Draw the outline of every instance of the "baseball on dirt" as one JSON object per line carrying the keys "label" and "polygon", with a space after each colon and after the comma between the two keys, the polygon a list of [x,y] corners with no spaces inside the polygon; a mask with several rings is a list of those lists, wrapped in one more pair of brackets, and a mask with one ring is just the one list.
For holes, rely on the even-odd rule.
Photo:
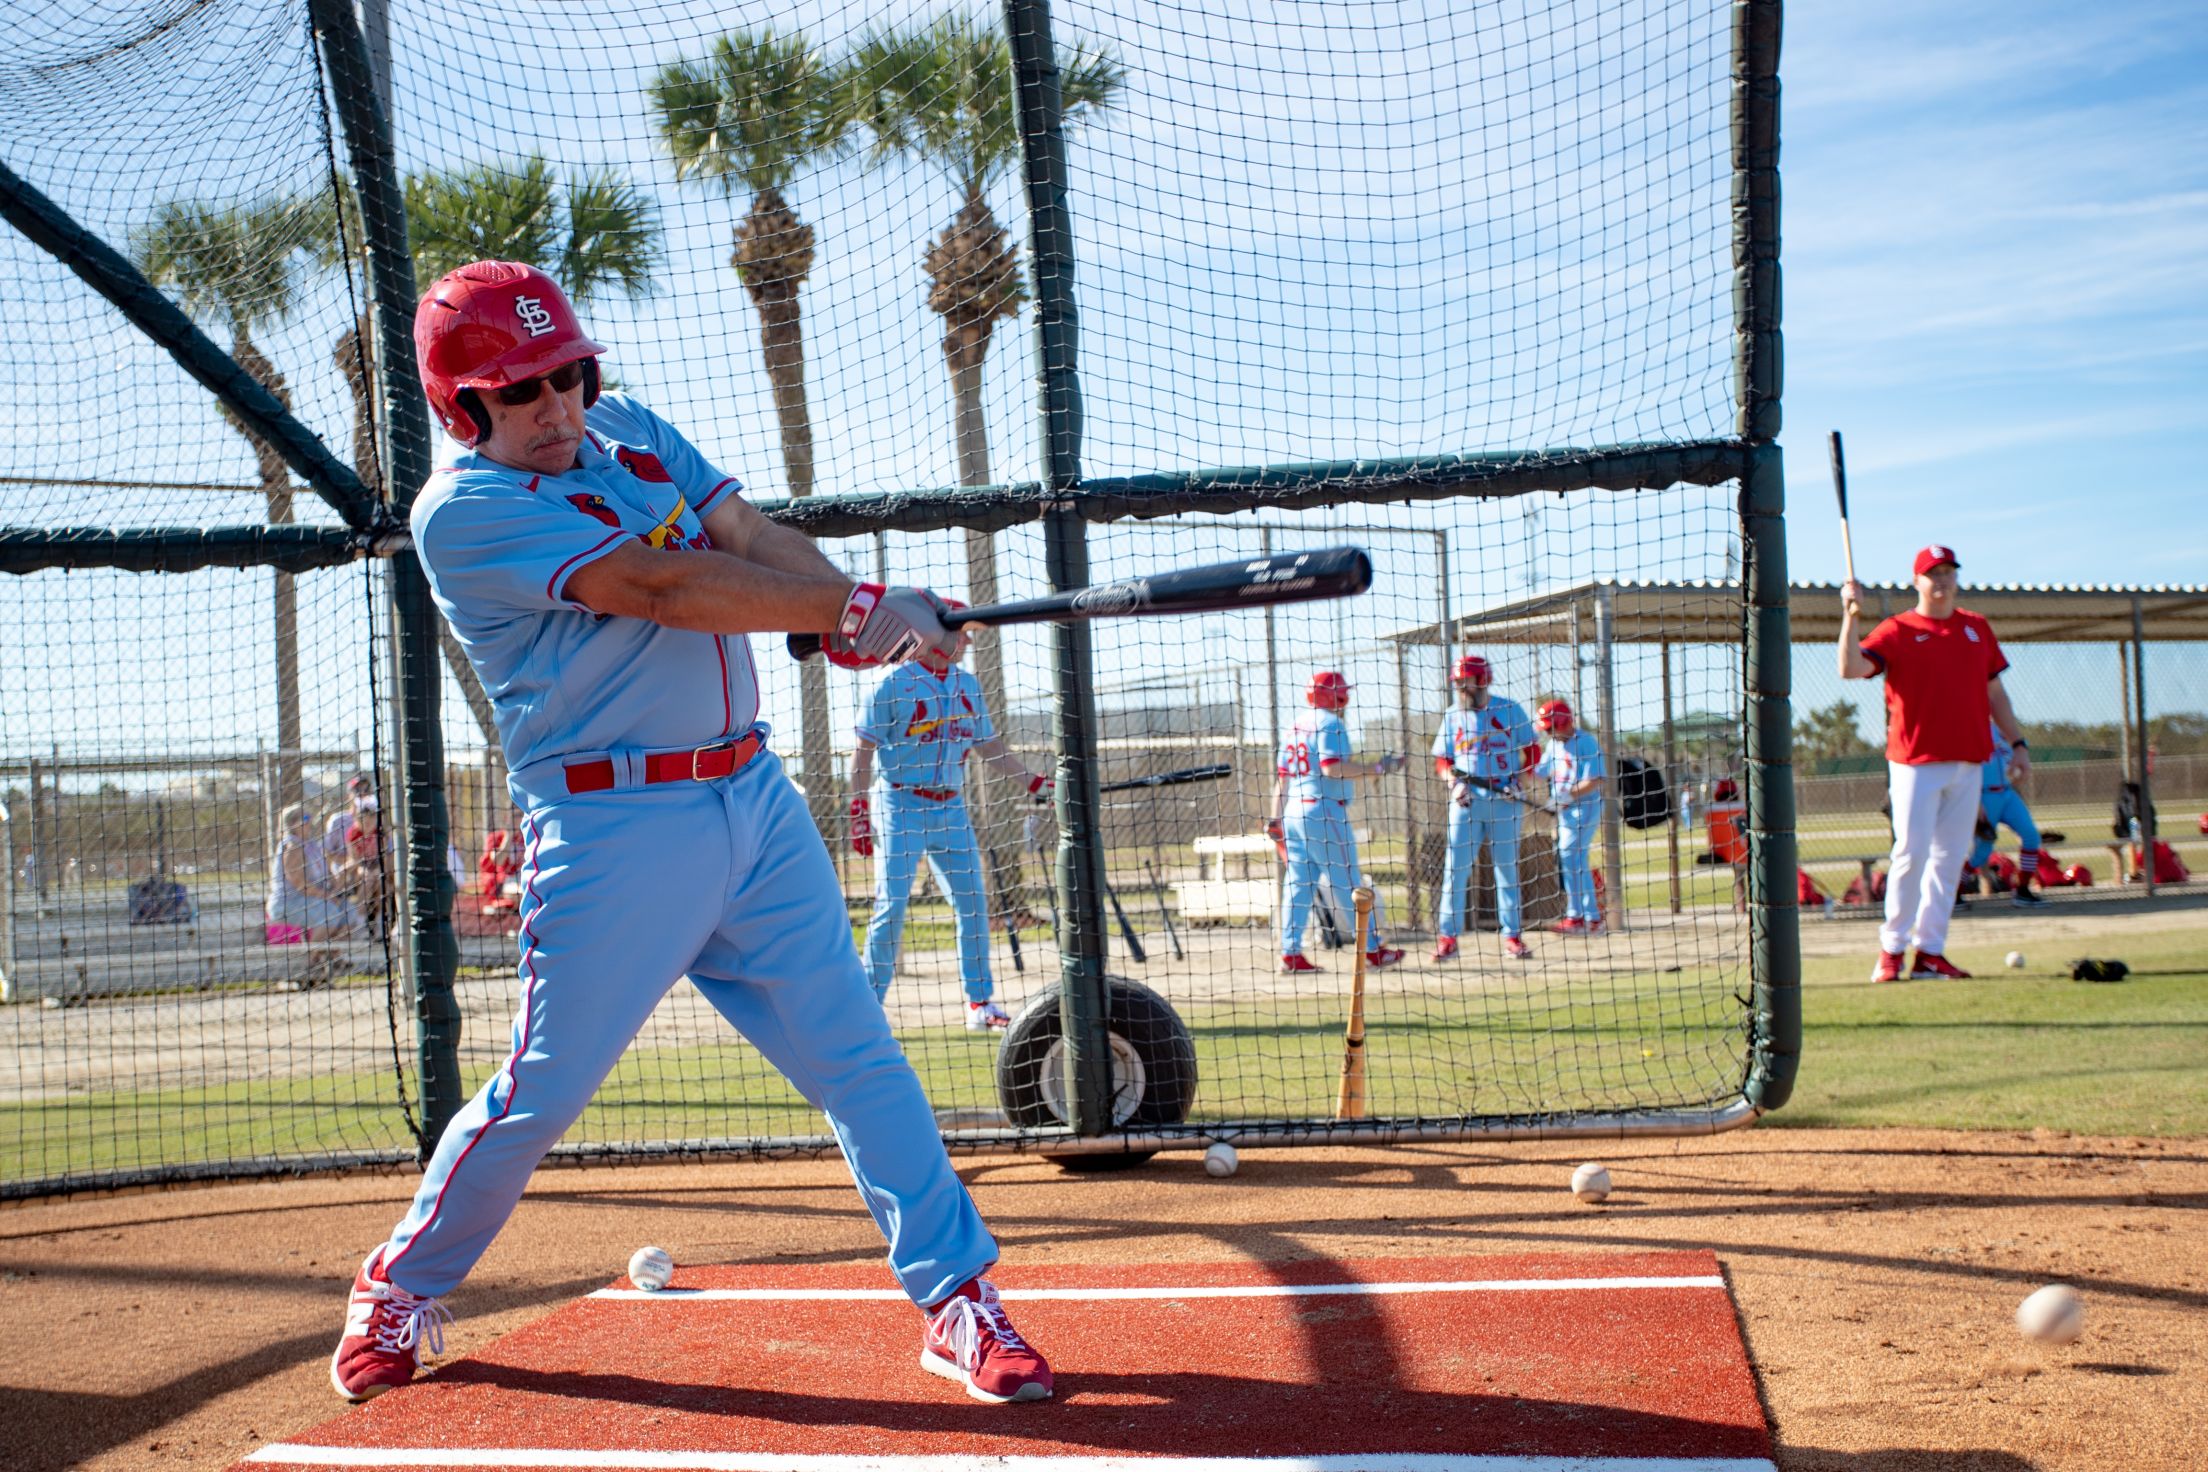
{"label": "baseball on dirt", "polygon": [[665,1288],[669,1282],[675,1265],[670,1253],[656,1246],[646,1246],[637,1249],[628,1262],[628,1277],[637,1288],[647,1291],[658,1291]]}
{"label": "baseball on dirt", "polygon": [[1606,1167],[1596,1163],[1587,1163],[1577,1167],[1571,1178],[1571,1191],[1579,1200],[1589,1203],[1599,1203],[1605,1200],[1611,1191],[1611,1177]]}
{"label": "baseball on dirt", "polygon": [[2048,1344],[2065,1345],[2075,1342],[2083,1333],[2084,1309],[2082,1298],[2076,1290],[2065,1284],[2052,1284],[2040,1288],[2026,1297],[2017,1308],[2016,1319],[2020,1331],[2033,1340]]}
{"label": "baseball on dirt", "polygon": [[1238,1171],[1238,1154],[1233,1146],[1224,1142],[1216,1142],[1205,1151],[1204,1166],[1208,1175],[1218,1178],[1232,1177]]}
{"label": "baseball on dirt", "polygon": [[2021,951],[2012,951],[2006,954],[2005,961],[2006,965],[2013,969],[2023,969],[2026,964],[2026,957]]}

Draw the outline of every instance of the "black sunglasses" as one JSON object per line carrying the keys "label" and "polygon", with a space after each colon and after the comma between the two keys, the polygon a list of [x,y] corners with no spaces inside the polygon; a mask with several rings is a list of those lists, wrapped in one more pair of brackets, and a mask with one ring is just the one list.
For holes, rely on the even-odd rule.
{"label": "black sunglasses", "polygon": [[578,359],[563,365],[546,374],[501,387],[494,391],[497,401],[508,407],[522,407],[537,401],[542,386],[548,383],[555,392],[564,393],[572,390],[580,384],[584,375],[584,360]]}

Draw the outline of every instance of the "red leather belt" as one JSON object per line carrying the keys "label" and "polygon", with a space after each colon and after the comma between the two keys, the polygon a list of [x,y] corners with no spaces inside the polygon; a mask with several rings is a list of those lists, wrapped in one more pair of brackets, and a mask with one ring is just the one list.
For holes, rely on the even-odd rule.
{"label": "red leather belt", "polygon": [[[713,781],[735,774],[764,749],[764,739],[758,732],[690,749],[645,754],[643,780],[647,785],[688,781]],[[571,795],[612,789],[617,784],[614,762],[607,757],[568,765],[564,769],[568,790]]]}
{"label": "red leather belt", "polygon": [[949,802],[959,799],[963,794],[957,789],[934,789],[892,783],[891,786],[896,790],[909,793],[933,802]]}

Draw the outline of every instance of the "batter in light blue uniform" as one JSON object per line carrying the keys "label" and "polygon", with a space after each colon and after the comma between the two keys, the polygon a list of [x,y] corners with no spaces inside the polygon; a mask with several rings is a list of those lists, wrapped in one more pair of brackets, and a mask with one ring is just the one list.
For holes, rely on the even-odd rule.
{"label": "batter in light blue uniform", "polygon": [[1048,1395],[1049,1368],[1011,1329],[983,1278],[998,1250],[946,1157],[931,1108],[873,997],[852,942],[836,876],[805,805],[766,745],[747,631],[822,631],[838,659],[857,668],[954,646],[932,594],[851,582],[804,537],[765,521],[680,433],[630,398],[597,394],[596,354],[554,282],[528,267],[495,262],[463,267],[433,286],[417,314],[416,345],[430,399],[454,439],[412,510],[412,537],[435,596],[492,699],[524,826],[518,1006],[508,1056],[442,1133],[409,1212],[356,1276],[331,1379],[350,1400],[405,1382],[446,1314],[435,1298],[460,1284],[512,1211],[538,1161],[569,1127],[677,978],[686,977],[828,1119],[906,1294],[931,1311],[923,1365],[994,1401]]}
{"label": "batter in light blue uniform", "polygon": [[1602,918],[1591,867],[1591,850],[1600,826],[1606,781],[1606,759],[1592,735],[1577,727],[1569,704],[1553,699],[1542,706],[1535,726],[1550,738],[1533,771],[1549,783],[1550,803],[1558,821],[1558,859],[1567,905],[1566,918],[1555,927],[1558,933],[1595,934],[1602,928]]}
{"label": "batter in light blue uniform", "polygon": [[[1401,769],[1402,757],[1389,755],[1369,764],[1352,759],[1350,737],[1341,713],[1347,706],[1351,687],[1338,671],[1315,673],[1305,698],[1315,709],[1299,718],[1285,735],[1277,757],[1272,817],[1267,828],[1286,860],[1287,882],[1281,937],[1281,970],[1287,974],[1318,970],[1302,953],[1303,937],[1315,893],[1323,883],[1334,914],[1347,934],[1354,936],[1353,891],[1362,880],[1348,808],[1355,779],[1384,776]],[[1367,940],[1367,967],[1384,967],[1402,960],[1403,952],[1382,942],[1382,911],[1376,899]]]}
{"label": "batter in light blue uniform", "polygon": [[1993,753],[1983,766],[1981,809],[1986,828],[1966,860],[1972,870],[1982,869],[1991,857],[2000,825],[2007,825],[2019,839],[2018,874],[2011,902],[2022,907],[2044,903],[2028,886],[2039,871],[2041,859],[2041,833],[2020,792],[2011,784],[2010,769],[2014,754],[2014,747],[1995,724],[1992,728]]}
{"label": "batter in light blue uniform", "polygon": [[876,890],[864,957],[875,996],[884,998],[891,986],[916,867],[924,855],[953,907],[969,1031],[988,1031],[1009,1025],[1009,1016],[993,999],[989,922],[983,862],[965,801],[966,754],[974,750],[1038,802],[1050,801],[1053,783],[1021,766],[997,736],[977,679],[950,659],[930,655],[899,667],[881,681],[868,704],[853,768],[853,788],[868,789],[870,768],[879,761],[878,808],[865,796],[853,797],[850,816],[853,847],[876,858]]}
{"label": "batter in light blue uniform", "polygon": [[1510,698],[1491,695],[1492,668],[1484,657],[1468,654],[1457,660],[1451,676],[1460,703],[1445,715],[1431,750],[1437,773],[1451,785],[1448,842],[1434,961],[1454,959],[1464,922],[1465,895],[1480,845],[1487,844],[1495,882],[1497,919],[1506,955],[1524,960],[1532,953],[1523,941],[1518,853],[1521,804],[1502,793],[1485,789],[1466,778],[1514,792],[1535,751],[1538,738],[1524,709]]}

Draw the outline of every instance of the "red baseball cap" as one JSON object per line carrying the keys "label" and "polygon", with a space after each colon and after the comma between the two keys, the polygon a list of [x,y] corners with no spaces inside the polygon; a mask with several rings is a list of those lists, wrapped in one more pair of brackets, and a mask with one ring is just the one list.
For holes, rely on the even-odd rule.
{"label": "red baseball cap", "polygon": [[1943,563],[1959,568],[1961,562],[1951,547],[1935,544],[1922,549],[1916,554],[1913,566],[1913,576],[1922,575],[1932,568]]}

